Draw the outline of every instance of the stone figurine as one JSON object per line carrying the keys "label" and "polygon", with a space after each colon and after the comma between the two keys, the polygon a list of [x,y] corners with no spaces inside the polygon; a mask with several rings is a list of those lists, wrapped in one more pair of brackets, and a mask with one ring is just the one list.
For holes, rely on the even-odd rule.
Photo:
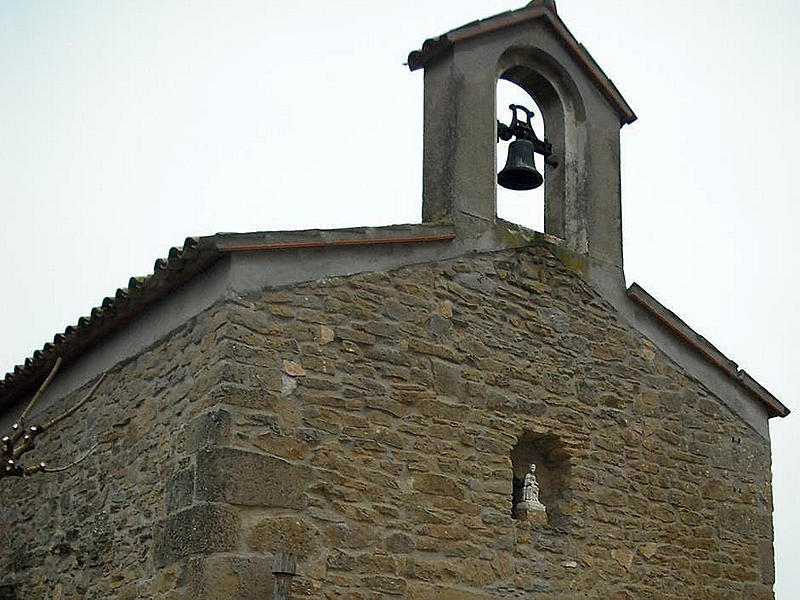
{"label": "stone figurine", "polygon": [[532,512],[545,512],[547,508],[539,501],[539,486],[535,475],[536,465],[532,463],[529,471],[525,476],[523,482],[523,489],[522,500],[515,506],[517,513],[521,514],[523,513],[528,514]]}

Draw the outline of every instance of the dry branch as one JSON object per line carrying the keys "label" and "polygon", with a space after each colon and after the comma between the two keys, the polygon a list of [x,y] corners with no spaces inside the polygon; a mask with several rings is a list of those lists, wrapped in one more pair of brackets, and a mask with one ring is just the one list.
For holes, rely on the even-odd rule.
{"label": "dry branch", "polygon": [[40,386],[22,413],[19,419],[20,426],[24,425],[25,419],[39,398],[47,389],[61,366],[62,361],[62,357],[57,357],[55,364],[46,378]]}
{"label": "dry branch", "polygon": [[78,459],[66,465],[59,467],[51,468],[47,468],[44,463],[40,463],[41,467],[41,471],[47,473],[53,473],[65,471],[75,466],[90,456],[98,446],[96,442],[85,454]]}
{"label": "dry branch", "polygon": [[89,401],[106,377],[106,373],[103,373],[96,383],[81,401],[66,411],[47,422],[41,429],[43,431],[48,429],[60,421],[69,416],[80,408]]}
{"label": "dry branch", "polygon": [[17,460],[24,454],[35,447],[34,439],[39,435],[71,415],[83,406],[93,397],[97,390],[105,379],[106,373],[102,374],[86,395],[77,403],[67,410],[51,419],[43,426],[32,426],[26,429],[24,426],[26,418],[38,400],[48,387],[61,366],[62,359],[58,356],[51,371],[40,386],[21,414],[19,420],[13,424],[11,434],[0,439],[0,453],[3,463],[0,469],[0,478],[5,477],[18,476],[22,477],[31,475],[38,472],[52,473],[64,471],[75,466],[87,458],[96,449],[97,444],[93,445],[82,457],[64,466],[50,469],[43,462],[27,467],[17,464]]}

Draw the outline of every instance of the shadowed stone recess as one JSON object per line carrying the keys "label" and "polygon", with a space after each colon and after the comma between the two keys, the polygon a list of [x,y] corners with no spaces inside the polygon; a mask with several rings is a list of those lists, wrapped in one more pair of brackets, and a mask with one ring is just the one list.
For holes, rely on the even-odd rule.
{"label": "shadowed stone recess", "polygon": [[18,597],[15,590],[13,586],[7,585],[0,585],[0,600],[17,600]]}

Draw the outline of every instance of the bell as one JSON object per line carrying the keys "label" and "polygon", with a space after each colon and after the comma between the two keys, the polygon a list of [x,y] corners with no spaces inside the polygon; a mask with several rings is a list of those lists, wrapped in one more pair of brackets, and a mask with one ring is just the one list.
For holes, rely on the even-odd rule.
{"label": "bell", "polygon": [[510,143],[509,147],[506,165],[498,174],[498,182],[502,187],[513,190],[530,190],[539,187],[543,182],[543,178],[536,168],[534,161],[534,146],[531,141],[524,139],[518,139]]}

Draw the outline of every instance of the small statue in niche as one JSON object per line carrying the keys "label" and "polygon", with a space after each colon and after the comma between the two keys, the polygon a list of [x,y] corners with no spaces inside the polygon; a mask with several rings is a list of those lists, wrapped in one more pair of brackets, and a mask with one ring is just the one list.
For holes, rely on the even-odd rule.
{"label": "small statue in niche", "polygon": [[515,511],[519,518],[524,519],[529,519],[536,514],[539,519],[544,516],[546,512],[546,507],[539,501],[539,486],[535,475],[536,465],[532,463],[528,472],[524,477],[522,493],[522,499],[515,507]]}

